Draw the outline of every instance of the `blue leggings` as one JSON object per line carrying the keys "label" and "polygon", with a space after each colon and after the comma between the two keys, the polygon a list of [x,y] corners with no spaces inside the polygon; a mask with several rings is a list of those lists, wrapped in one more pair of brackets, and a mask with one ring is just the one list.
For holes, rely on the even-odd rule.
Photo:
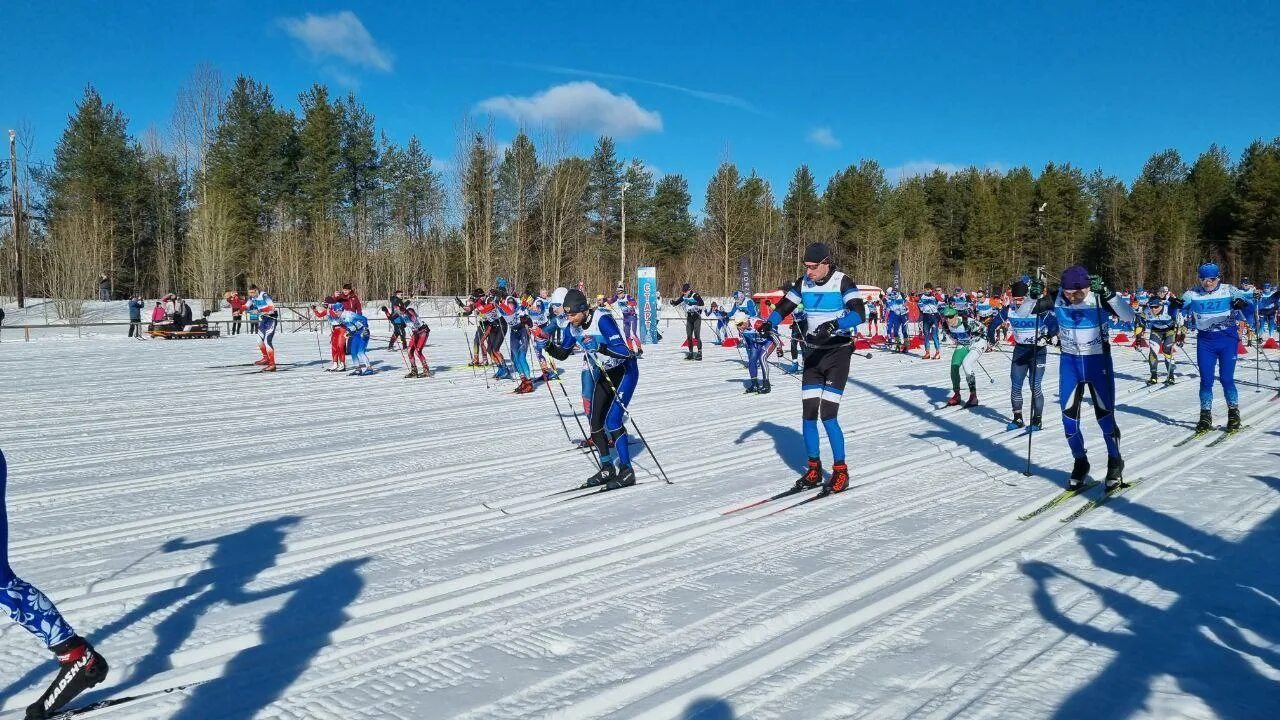
{"label": "blue leggings", "polygon": [[1260,334],[1264,334],[1268,336],[1275,332],[1277,328],[1277,314],[1275,310],[1261,310],[1258,314],[1259,330]]}
{"label": "blue leggings", "polygon": [[510,333],[510,351],[513,364],[517,373],[526,378],[532,377],[528,356],[529,342],[528,329],[523,325],[517,324],[512,326]]}
{"label": "blue leggings", "polygon": [[931,344],[935,351],[940,351],[940,346],[938,328],[938,321],[936,315],[922,315],[922,329],[924,349],[927,353]]}
{"label": "blue leggings", "polygon": [[1236,363],[1239,338],[1236,330],[1232,328],[1224,331],[1202,331],[1197,334],[1197,361],[1200,378],[1199,395],[1201,410],[1211,409],[1213,398],[1213,382],[1215,378],[1215,365],[1228,406],[1235,407],[1239,404],[1238,392],[1234,380],[1234,371]]}
{"label": "blue leggings", "polygon": [[273,349],[274,338],[277,322],[275,318],[267,317],[262,317],[259,322],[259,329],[260,343],[265,347]]}
{"label": "blue leggings", "polygon": [[613,451],[620,466],[628,466],[632,463],[625,423],[626,410],[638,381],[638,366],[634,357],[606,371],[595,368],[603,376],[594,380],[592,407],[589,417],[592,436],[596,446],[602,453],[602,460],[607,459],[609,440],[613,441]]}
{"label": "blue leggings", "polygon": [[754,381],[759,373],[764,379],[768,380],[767,359],[776,347],[772,340],[764,340],[752,339],[745,343],[748,362],[749,377]]}
{"label": "blue leggings", "polygon": [[1079,420],[1080,407],[1085,387],[1089,389],[1099,427],[1102,432],[1109,457],[1120,457],[1118,442],[1120,433],[1114,418],[1114,377],[1111,370],[1111,358],[1107,355],[1092,355],[1080,356],[1063,353],[1060,358],[1060,381],[1059,398],[1062,411],[1064,432],[1073,456],[1078,459],[1086,456],[1086,450]]}
{"label": "blue leggings", "polygon": [[349,354],[354,362],[363,365],[371,365],[371,361],[366,352],[370,336],[366,328],[365,330],[351,334],[349,340]]}
{"label": "blue leggings", "polygon": [[50,648],[73,637],[76,633],[63,618],[51,600],[39,590],[15,575],[9,565],[7,554],[8,545],[7,516],[4,496],[7,477],[7,465],[3,452],[0,452],[0,608],[4,609],[11,620],[17,623],[36,636]]}

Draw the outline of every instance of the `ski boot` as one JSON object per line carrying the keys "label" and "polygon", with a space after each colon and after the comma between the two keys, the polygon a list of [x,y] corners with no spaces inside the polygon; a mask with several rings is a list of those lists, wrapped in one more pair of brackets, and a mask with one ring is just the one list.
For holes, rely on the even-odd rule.
{"label": "ski boot", "polygon": [[264,356],[252,364],[259,366],[264,366],[269,364],[269,360]]}
{"label": "ski boot", "polygon": [[953,393],[946,403],[947,407],[959,406],[961,402],[959,390],[953,390]]}
{"label": "ski boot", "polygon": [[534,387],[531,381],[527,378],[522,378],[515,391],[518,394],[526,394],[534,392]]}
{"label": "ski boot", "polygon": [[687,361],[691,361],[694,359],[694,355],[692,351],[687,351],[684,358]]}
{"label": "ski boot", "polygon": [[1209,431],[1213,429],[1212,413],[1210,409],[1201,409],[1199,420],[1195,428],[1195,432],[1199,433]]}
{"label": "ski boot", "polygon": [[1228,406],[1228,416],[1226,428],[1227,432],[1234,432],[1240,430],[1242,427],[1240,413],[1238,406]]}
{"label": "ski boot", "polygon": [[1156,385],[1159,381],[1156,373],[1153,372],[1149,378],[1146,382],[1147,386],[1152,386]]}
{"label": "ski boot", "polygon": [[1006,426],[1006,430],[1010,431],[1022,428],[1024,427],[1024,422],[1022,414],[1019,412],[1015,412],[1013,418]]}
{"label": "ski boot", "polygon": [[608,481],[606,485],[607,489],[612,490],[635,485],[636,481],[634,471],[630,465],[624,465],[618,468],[615,478]]}
{"label": "ski boot", "polygon": [[822,494],[839,493],[845,491],[849,485],[849,476],[847,467],[844,462],[833,463],[831,476],[823,486]]}
{"label": "ski boot", "polygon": [[749,380],[747,384],[745,389],[744,394],[750,394],[759,392],[759,389],[755,380]]}
{"label": "ski boot", "polygon": [[605,460],[599,471],[591,476],[583,483],[582,487],[594,487],[607,484],[615,480],[617,476],[616,470],[612,463]]}
{"label": "ski boot", "polygon": [[1108,456],[1108,467],[1105,479],[1105,492],[1110,493],[1123,486],[1123,480],[1124,460],[1118,456],[1113,457]]}
{"label": "ski boot", "polygon": [[403,377],[408,378],[414,378],[419,377],[418,370],[415,366]]}
{"label": "ski boot", "polygon": [[758,392],[760,394],[768,394],[771,390],[771,385],[769,380],[765,379],[759,387]]}
{"label": "ski boot", "polygon": [[277,366],[273,363],[262,367],[261,372],[277,372]]}
{"label": "ski boot", "polygon": [[1175,379],[1173,375],[1169,374],[1163,384],[1166,386],[1171,386],[1175,384]]}
{"label": "ski boot", "polygon": [[55,655],[59,666],[58,674],[43,695],[26,710],[26,720],[41,720],[57,715],[60,709],[82,692],[99,684],[106,678],[109,668],[105,658],[98,654],[89,643],[78,635],[50,648]]}
{"label": "ski boot", "polygon": [[594,447],[594,442],[592,437],[588,437],[579,441],[577,445],[578,449],[589,449]]}
{"label": "ski boot", "polygon": [[1084,485],[1090,469],[1090,464],[1086,455],[1075,459],[1073,468],[1067,488],[1069,490],[1078,490]]}
{"label": "ski boot", "polygon": [[1042,421],[1040,415],[1032,415],[1028,427],[1028,432],[1040,431],[1042,428]]}
{"label": "ski boot", "polygon": [[968,399],[964,405],[965,408],[971,408],[979,405],[978,397],[975,388],[971,387]]}
{"label": "ski boot", "polygon": [[798,479],[793,487],[793,491],[797,492],[816,487],[823,482],[821,462],[819,458],[809,458],[806,472]]}
{"label": "ski boot", "polygon": [[370,367],[365,367],[360,370],[359,373],[362,376],[371,376],[376,374],[377,372],[374,368]]}
{"label": "ski boot", "polygon": [[700,361],[703,359],[701,350],[696,351],[693,358],[696,361]]}

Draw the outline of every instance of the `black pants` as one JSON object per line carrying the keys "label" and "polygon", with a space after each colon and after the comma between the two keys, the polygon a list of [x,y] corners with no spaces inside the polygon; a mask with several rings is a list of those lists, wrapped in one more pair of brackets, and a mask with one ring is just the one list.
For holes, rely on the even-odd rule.
{"label": "black pants", "polygon": [[688,313],[686,317],[686,339],[689,352],[694,352],[696,343],[696,352],[702,352],[702,342],[700,338],[701,322],[701,318],[700,314]]}
{"label": "black pants", "polygon": [[802,377],[802,399],[803,419],[828,421],[835,418],[838,412],[841,397],[849,376],[849,371],[853,348],[849,341],[836,346],[808,349],[805,354],[805,365]]}
{"label": "black pants", "polygon": [[242,314],[233,314],[230,334],[235,335],[240,333],[241,331]]}
{"label": "black pants", "polygon": [[129,324],[128,337],[142,337],[141,321],[137,320],[131,319]]}
{"label": "black pants", "polygon": [[389,341],[388,349],[394,349],[396,341],[398,338],[402,347],[407,349],[408,345],[405,328],[403,324],[392,323],[392,335]]}

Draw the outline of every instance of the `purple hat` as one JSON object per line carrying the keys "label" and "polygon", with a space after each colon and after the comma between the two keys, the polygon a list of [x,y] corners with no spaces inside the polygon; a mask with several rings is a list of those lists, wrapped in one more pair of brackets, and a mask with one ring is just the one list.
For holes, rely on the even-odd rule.
{"label": "purple hat", "polygon": [[1061,275],[1061,286],[1063,290],[1079,290],[1088,288],[1090,284],[1088,271],[1082,266],[1077,266],[1068,267]]}

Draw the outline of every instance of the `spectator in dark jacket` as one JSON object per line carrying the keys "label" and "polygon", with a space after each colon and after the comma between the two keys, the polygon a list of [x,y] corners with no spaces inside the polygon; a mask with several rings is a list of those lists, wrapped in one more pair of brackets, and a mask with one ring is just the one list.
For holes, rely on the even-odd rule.
{"label": "spectator in dark jacket", "polygon": [[98,283],[99,287],[99,300],[105,302],[110,301],[110,282],[108,277],[105,273],[100,275]]}
{"label": "spectator in dark jacket", "polygon": [[135,337],[140,340],[142,339],[141,318],[141,312],[144,307],[144,303],[140,297],[134,295],[129,302],[129,326],[128,337]]}

